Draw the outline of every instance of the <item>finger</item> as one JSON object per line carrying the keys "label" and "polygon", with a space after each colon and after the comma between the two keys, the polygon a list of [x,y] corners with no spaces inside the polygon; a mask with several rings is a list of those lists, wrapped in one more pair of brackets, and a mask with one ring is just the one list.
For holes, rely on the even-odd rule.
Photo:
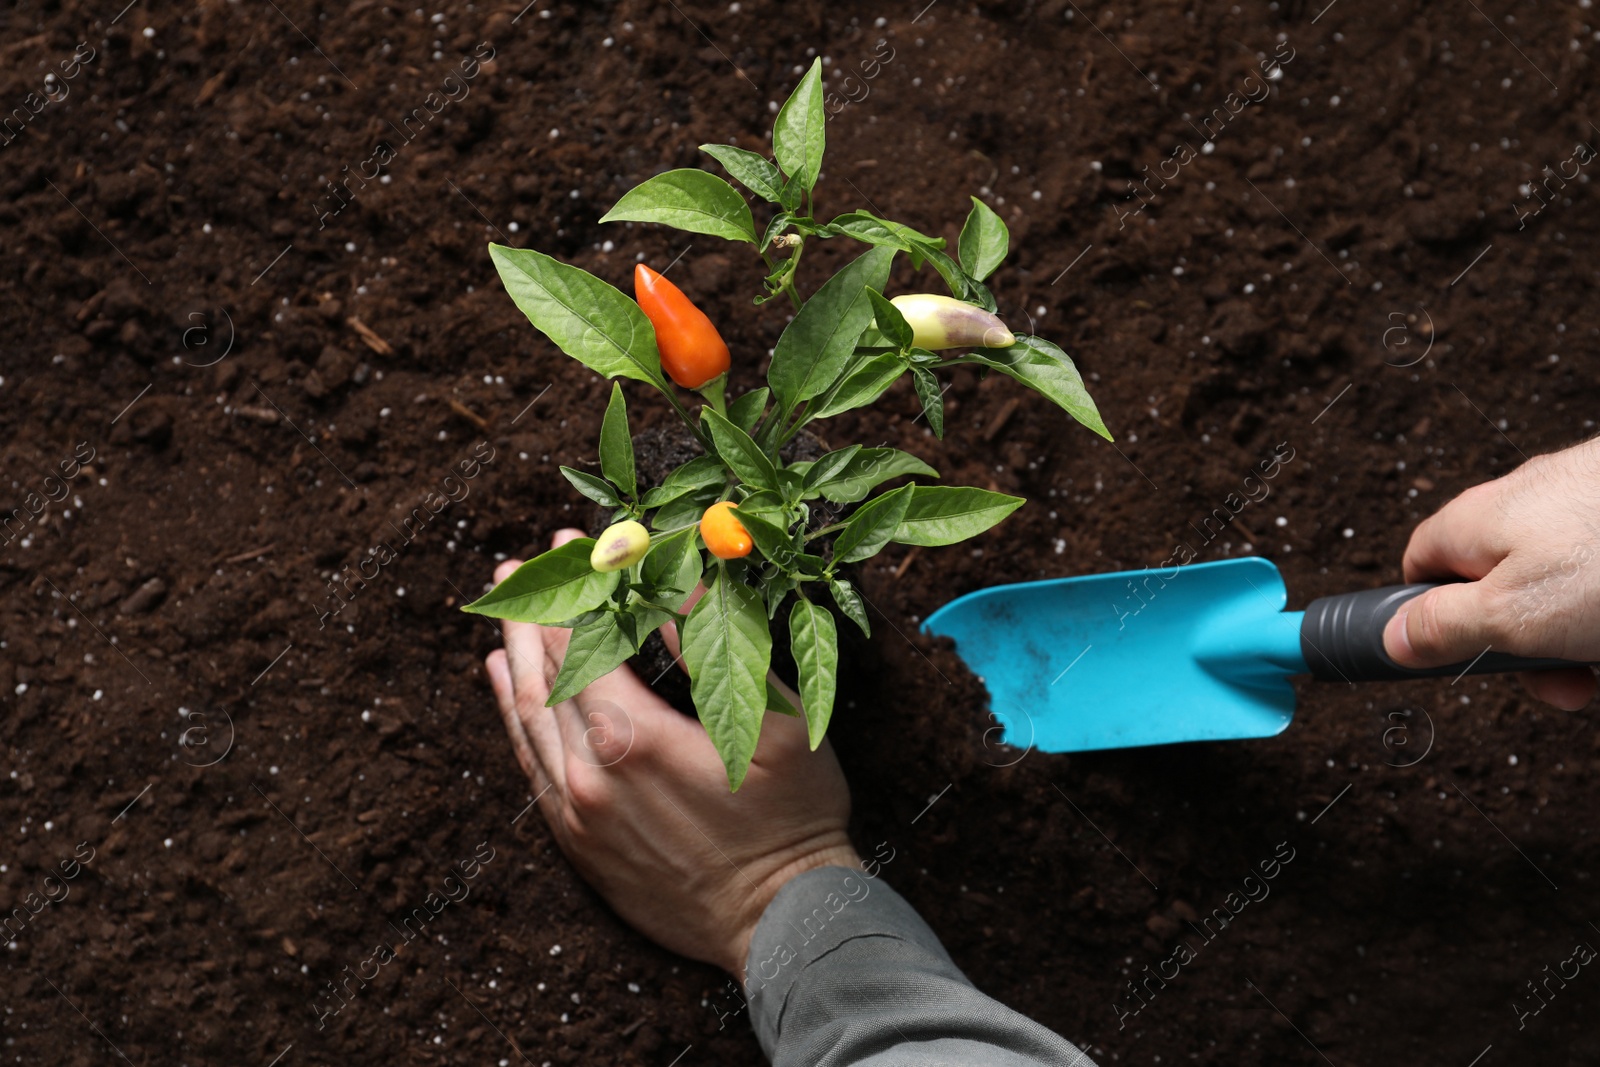
{"label": "finger", "polygon": [[1509,551],[1500,540],[1501,519],[1497,505],[1498,494],[1487,488],[1495,483],[1488,483],[1459,495],[1438,512],[1418,526],[1412,535],[1403,558],[1403,572],[1408,582],[1454,578],[1481,579],[1497,566]]}
{"label": "finger", "polygon": [[[510,674],[514,707],[537,760],[559,792],[565,793],[564,764],[560,734],[550,710],[543,706],[551,689],[545,674],[545,647],[539,632],[542,628],[535,625],[505,620],[502,624],[505,658]],[[508,560],[496,569],[496,580],[502,580],[520,565],[520,561]]]}
{"label": "finger", "polygon": [[1590,668],[1572,668],[1568,669],[1519,673],[1519,679],[1534,697],[1561,710],[1568,711],[1579,711],[1589,704],[1596,691],[1596,677]]}
{"label": "finger", "polygon": [[514,686],[505,651],[497,648],[486,659],[485,664],[498,707],[517,759],[537,794],[543,793],[549,783],[549,778],[539,760],[521,718],[517,712]]}
{"label": "finger", "polygon": [[1494,615],[1488,602],[1489,583],[1480,581],[1439,586],[1404,603],[1386,625],[1383,636],[1385,652],[1400,665],[1415,668],[1435,667],[1470,660],[1482,653],[1499,637],[1498,631],[1490,632]]}

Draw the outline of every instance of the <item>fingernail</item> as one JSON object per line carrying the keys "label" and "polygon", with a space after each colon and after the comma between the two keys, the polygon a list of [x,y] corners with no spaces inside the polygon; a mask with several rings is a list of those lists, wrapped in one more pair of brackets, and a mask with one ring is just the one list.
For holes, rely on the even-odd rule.
{"label": "fingernail", "polygon": [[1385,650],[1390,658],[1402,663],[1414,662],[1415,654],[1410,644],[1406,626],[1407,608],[1403,607],[1386,624],[1383,637]]}

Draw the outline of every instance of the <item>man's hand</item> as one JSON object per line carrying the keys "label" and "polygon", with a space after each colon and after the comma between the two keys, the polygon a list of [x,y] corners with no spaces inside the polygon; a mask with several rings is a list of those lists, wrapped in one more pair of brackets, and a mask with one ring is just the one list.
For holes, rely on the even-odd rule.
{"label": "man's hand", "polygon": [[[1531,460],[1504,477],[1467,490],[1415,529],[1403,559],[1406,581],[1466,579],[1470,581],[1447,585],[1411,600],[1390,621],[1384,634],[1387,653],[1402,666],[1425,667],[1471,660],[1488,648],[1523,656],[1556,657],[1580,661],[1600,661],[1600,439]],[[1597,689],[1593,670],[1573,669],[1523,674],[1522,681],[1536,697],[1565,710],[1582,709]]]}
{"label": "man's hand", "polygon": [[[719,965],[742,979],[752,929],[779,888],[790,878],[818,866],[860,864],[845,832],[850,803],[847,784],[827,742],[810,752],[803,720],[768,713],[748,775],[737,793],[730,793],[723,765],[699,721],[681,714],[654,694],[626,665],[593,683],[573,700],[548,708],[544,706],[566,651],[570,630],[508,622],[503,627],[505,648],[490,653],[486,666],[512,745],[535,791],[542,814],[568,859],[625,921],[671,951]],[[520,564],[509,560],[496,569],[500,581]],[[565,529],[554,536],[556,546],[582,534]],[[785,697],[798,708],[799,698],[786,689]]]}

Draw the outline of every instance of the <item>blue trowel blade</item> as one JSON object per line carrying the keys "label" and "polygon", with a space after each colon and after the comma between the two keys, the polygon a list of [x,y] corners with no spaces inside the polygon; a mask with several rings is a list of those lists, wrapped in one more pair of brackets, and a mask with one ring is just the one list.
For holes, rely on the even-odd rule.
{"label": "blue trowel blade", "polygon": [[965,595],[938,610],[922,625],[925,632],[954,638],[957,653],[985,683],[1008,744],[1051,752],[1069,752],[1193,741],[1265,737],[1280,733],[1292,719],[1295,697],[1288,676],[1306,670],[1299,643],[1300,612],[1284,612],[1286,589],[1275,565],[1263,558],[1250,557],[1155,570],[1141,570],[999,586]]}

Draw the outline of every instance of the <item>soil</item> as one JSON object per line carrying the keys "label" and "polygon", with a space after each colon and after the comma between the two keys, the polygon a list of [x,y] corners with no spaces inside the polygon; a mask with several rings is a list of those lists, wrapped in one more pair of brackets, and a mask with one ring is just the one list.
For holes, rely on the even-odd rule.
{"label": "soil", "polygon": [[[711,1007],[724,976],[653,948],[610,915],[552,846],[505,741],[481,666],[496,630],[455,610],[485,587],[496,559],[534,552],[588,511],[555,467],[591,465],[608,386],[538,338],[498,286],[484,243],[536,246],[623,286],[637,257],[675,268],[750,367],[785,325],[779,307],[752,308],[760,267],[746,249],[660,229],[595,223],[625,188],[719,140],[755,148],[812,54],[827,56],[835,102],[820,210],[874,209],[953,240],[973,192],[1004,214],[1016,251],[993,281],[1004,315],[1072,351],[1119,440],[1113,448],[1007,382],[954,373],[944,442],[927,434],[908,384],[827,434],[917,452],[954,483],[994,486],[1032,501],[996,532],[958,549],[889,551],[861,575],[876,623],[831,733],[854,789],[857,842],[896,849],[884,876],[921,910],[977,985],[1114,1063],[1290,1064],[1595,1062],[1597,978],[1549,979],[1594,929],[1598,746],[1589,713],[1553,714],[1505,678],[1345,688],[1304,684],[1295,725],[1274,740],[1061,756],[1008,749],[988,727],[983,686],[917,622],[952,597],[993,583],[1156,564],[1284,441],[1296,457],[1201,558],[1261,553],[1282,566],[1295,608],[1317,596],[1396,580],[1409,529],[1460,490],[1593,432],[1597,210],[1575,148],[1596,90],[1593,18],[1580,4],[1533,17],[1417,3],[1188,5],[1137,0],[1111,11],[1055,0],[862,6],[800,2],[467,5],[442,12],[373,4],[12,5],[0,16],[3,90],[0,442],[9,526],[0,546],[1,905],[40,904],[1,957],[5,1059],[20,1063],[315,1063],[754,1064],[761,1054],[742,1019],[721,1030]],[[473,870],[470,889],[319,1030],[318,997],[445,881]],[[1270,888],[1146,1003],[1126,989],[1265,862],[1294,850]],[[835,241],[806,252],[808,290],[847,254]],[[633,389],[635,427],[665,424],[671,412]],[[1280,76],[1257,102],[1262,58],[1277,52]],[[901,264],[897,289],[936,287]]]}

